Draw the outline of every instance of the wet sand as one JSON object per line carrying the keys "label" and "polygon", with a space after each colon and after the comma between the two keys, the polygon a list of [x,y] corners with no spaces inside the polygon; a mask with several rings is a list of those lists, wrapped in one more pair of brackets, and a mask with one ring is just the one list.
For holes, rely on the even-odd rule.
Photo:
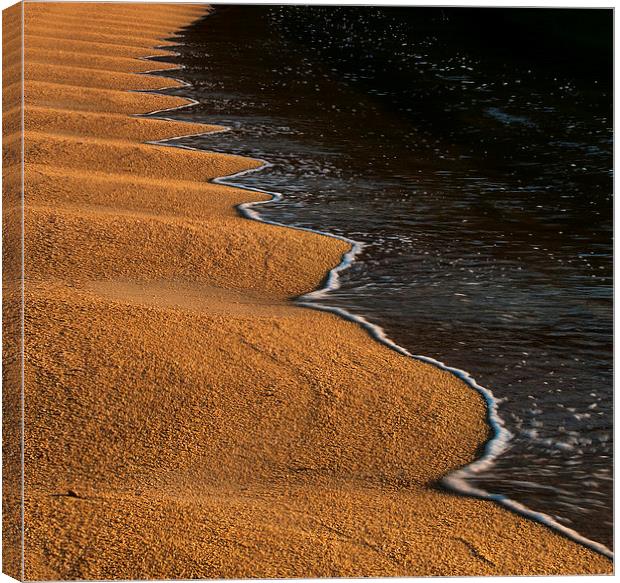
{"label": "wet sand", "polygon": [[207,182],[211,179],[261,165],[251,159],[144,144],[149,141],[215,129],[209,126],[136,118],[131,115],[183,105],[184,99],[131,92],[171,85],[171,80],[134,74],[166,66],[136,59],[157,53],[174,31],[207,13],[205,5],[25,4],[26,95],[25,242],[26,303],[25,390],[25,575],[27,579],[89,579],[609,573],[613,565],[604,557],[489,502],[455,496],[432,486],[442,475],[472,460],[488,436],[483,398],[450,374],[407,358],[370,339],[360,327],[332,315],[294,306],[289,299],[319,286],[347,249],[342,241],[240,218],[234,207],[261,195]]}

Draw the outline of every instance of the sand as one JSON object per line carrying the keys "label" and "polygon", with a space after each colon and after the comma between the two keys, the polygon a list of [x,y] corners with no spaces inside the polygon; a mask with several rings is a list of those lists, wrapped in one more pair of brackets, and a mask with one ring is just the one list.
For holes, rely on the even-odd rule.
{"label": "sand", "polygon": [[[30,579],[90,579],[610,573],[609,560],[541,526],[490,503],[443,492],[434,485],[444,474],[472,460],[489,435],[481,396],[450,374],[399,355],[371,339],[359,326],[332,315],[295,306],[289,299],[317,287],[347,249],[345,243],[319,235],[267,225],[240,217],[233,206],[261,195],[208,182],[212,178],[259,166],[256,160],[145,144],[150,140],[209,131],[214,127],[137,118],[132,115],[184,104],[184,99],[131,92],[175,84],[168,79],[135,74],[166,65],[137,60],[158,53],[175,31],[208,13],[206,5],[26,3],[25,8],[25,465],[25,578]],[[19,152],[18,140],[5,136],[5,150]],[[18,472],[10,455],[4,470]],[[18,95],[13,87],[5,87],[5,96]],[[5,50],[16,37],[5,37]]]}

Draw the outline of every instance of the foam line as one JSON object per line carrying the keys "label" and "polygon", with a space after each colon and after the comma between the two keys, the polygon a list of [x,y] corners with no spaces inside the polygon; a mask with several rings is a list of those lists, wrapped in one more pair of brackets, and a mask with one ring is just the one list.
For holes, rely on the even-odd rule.
{"label": "foam line", "polygon": [[250,187],[230,181],[249,172],[255,172],[272,165],[267,163],[263,166],[226,177],[215,178],[212,182],[251,190],[272,196],[270,200],[244,203],[236,207],[248,218],[269,224],[307,231],[345,241],[351,245],[351,249],[343,255],[340,264],[331,270],[323,287],[303,295],[296,299],[297,305],[333,313],[362,326],[372,337],[400,354],[431,365],[454,375],[482,395],[486,403],[487,421],[492,431],[492,437],[486,442],[481,456],[469,464],[444,476],[440,482],[444,487],[459,494],[492,501],[518,514],[540,523],[585,546],[613,560],[614,554],[607,546],[587,538],[573,529],[563,525],[546,513],[535,511],[522,504],[503,495],[490,492],[472,485],[468,480],[480,472],[489,468],[506,448],[512,437],[498,411],[498,402],[491,390],[481,385],[466,371],[450,366],[432,357],[412,353],[389,338],[383,328],[370,322],[366,318],[339,307],[313,303],[327,297],[330,292],[340,288],[340,273],[349,267],[363,248],[364,244],[344,237],[308,228],[292,226],[261,218],[254,206],[281,200],[284,195]]}
{"label": "foam line", "polygon": [[[487,421],[493,435],[486,442],[481,456],[467,465],[444,476],[440,482],[445,488],[462,495],[492,501],[524,517],[542,524],[570,539],[613,560],[613,551],[606,546],[590,539],[562,524],[546,513],[534,511],[526,506],[501,494],[496,494],[474,486],[467,480],[483,470],[488,469],[505,449],[513,436],[506,427],[498,411],[498,401],[489,389],[481,385],[466,371],[450,366],[429,356],[413,354],[389,338],[383,328],[372,323],[362,316],[354,314],[343,308],[315,303],[326,298],[330,292],[340,288],[340,273],[350,267],[366,245],[346,237],[309,228],[289,225],[263,218],[255,208],[264,204],[281,201],[284,197],[282,193],[272,192],[233,181],[244,175],[264,170],[274,165],[269,162],[258,158],[251,158],[261,163],[260,167],[247,169],[230,175],[214,178],[210,182],[264,194],[270,197],[266,200],[243,203],[236,206],[241,215],[249,219],[276,226],[314,233],[343,241],[350,245],[350,249],[341,257],[341,262],[328,273],[323,287],[296,298],[295,303],[300,306],[333,313],[362,326],[372,337],[400,354],[431,365],[454,375],[480,394],[486,402]],[[207,150],[170,142],[183,138],[227,132],[233,128],[222,126],[217,130],[173,137],[146,143],[203,152]],[[153,111],[140,117],[157,115],[158,119],[178,122],[183,121],[158,115],[158,114],[193,106],[200,102],[184,96],[188,103],[176,107]],[[175,78],[186,86],[192,86],[188,82]],[[143,74],[156,75],[157,69]],[[168,72],[176,69],[164,69],[159,72]],[[155,93],[158,91],[141,91],[145,93]],[[184,68],[180,65],[177,70]]]}

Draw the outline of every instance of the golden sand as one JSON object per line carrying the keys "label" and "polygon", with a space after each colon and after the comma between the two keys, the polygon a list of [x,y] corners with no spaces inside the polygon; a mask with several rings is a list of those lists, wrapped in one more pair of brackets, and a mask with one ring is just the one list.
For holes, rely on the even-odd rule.
{"label": "golden sand", "polygon": [[166,65],[137,60],[157,53],[175,31],[208,13],[205,5],[25,3],[26,98],[25,237],[26,304],[25,575],[27,579],[87,579],[607,573],[613,568],[607,559],[543,527],[485,501],[457,497],[432,486],[442,475],[472,460],[488,436],[483,398],[452,375],[399,355],[373,340],[358,326],[331,315],[294,306],[288,298],[316,288],[346,250],[345,243],[327,237],[249,221],[237,215],[233,206],[261,195],[210,183],[210,179],[260,165],[251,159],[148,145],[143,142],[214,128],[130,116],[186,103],[180,98],[128,92],[173,85],[169,79],[134,74]]}

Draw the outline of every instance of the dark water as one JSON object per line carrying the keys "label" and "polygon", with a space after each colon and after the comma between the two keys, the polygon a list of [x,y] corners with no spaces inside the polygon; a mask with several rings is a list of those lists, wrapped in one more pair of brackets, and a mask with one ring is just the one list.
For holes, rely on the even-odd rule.
{"label": "dark water", "polygon": [[185,31],[177,60],[185,69],[172,75],[192,83],[190,88],[168,91],[193,97],[200,104],[166,116],[231,126],[231,132],[182,140],[193,147],[247,155],[271,161],[272,167],[234,181],[285,195],[282,201],[259,207],[264,219],[340,234],[366,244],[364,251],[342,276],[342,286],[322,301],[342,307],[383,327],[391,339],[414,353],[428,355],[469,372],[500,399],[499,412],[514,437],[496,464],[475,478],[476,486],[506,495],[605,545],[612,545],[612,117],[610,42],[611,11],[489,10],[360,8],[219,6],[214,14]]}

